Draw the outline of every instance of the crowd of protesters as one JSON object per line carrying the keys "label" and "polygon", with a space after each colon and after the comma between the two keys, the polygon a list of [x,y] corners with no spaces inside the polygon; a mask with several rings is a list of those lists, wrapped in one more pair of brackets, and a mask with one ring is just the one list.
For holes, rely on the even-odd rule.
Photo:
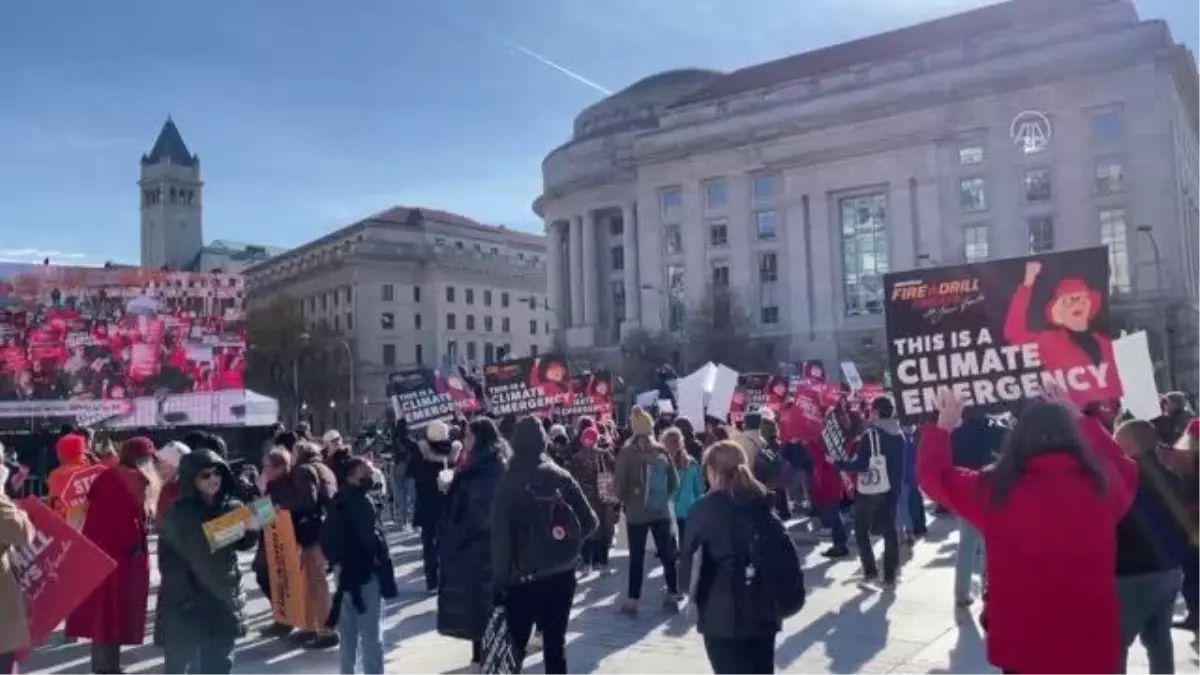
{"label": "crowd of protesters", "polygon": [[[303,576],[304,616],[298,625],[271,624],[263,633],[312,650],[339,648],[342,673],[384,671],[383,606],[398,593],[383,517],[387,513],[397,530],[419,529],[425,589],[436,598],[438,632],[468,642],[472,670],[480,671],[486,658],[484,636],[498,608],[504,610],[515,663],[541,648],[547,673],[567,673],[566,632],[579,579],[615,573],[609,552],[620,535],[628,540],[628,576],[618,612],[633,618],[642,613],[648,539],[663,570],[659,612],[674,613],[691,603],[710,664],[717,673],[773,673],[776,635],[805,602],[804,573],[784,523],[797,511],[810,515],[831,534],[825,557],[844,558],[856,547],[864,583],[879,583],[885,592],[901,581],[901,547],[925,535],[925,496],[957,517],[959,538],[952,603],[964,612],[978,600],[990,663],[1007,672],[1122,672],[1128,648],[1139,638],[1149,654],[1151,673],[1173,672],[1172,620],[1181,593],[1189,613],[1176,627],[1197,630],[1197,423],[1191,407],[1180,394],[1164,397],[1164,415],[1152,421],[1109,415],[1101,408],[1080,409],[1052,390],[1001,421],[976,414],[947,393],[939,399],[937,420],[919,428],[902,427],[887,396],[853,405],[843,399],[829,410],[840,426],[840,448],[813,420],[786,403],[776,414],[751,410],[737,426],[718,419],[693,420],[634,406],[624,427],[606,419],[554,420],[544,416],[458,417],[413,429],[398,419],[386,452],[355,454],[335,430],[316,438],[304,424],[275,430],[257,467],[233,473],[221,438],[200,432],[158,447],[144,436],[126,440],[113,454],[98,453],[85,430],[64,434],[55,443],[60,466],[50,478],[49,505],[115,561],[116,569],[66,622],[67,638],[91,640],[92,672],[121,673],[120,648],[145,641],[152,563],[162,576],[152,634],[170,672],[229,673],[236,642],[247,630],[238,552],[256,549],[251,569],[263,594],[271,594],[264,535],[253,526],[233,545],[213,550],[205,539],[202,524],[263,497],[291,513]],[[31,646],[7,552],[31,541],[32,524],[7,496],[0,499],[0,672],[15,672],[15,655]],[[92,482],[86,509],[60,502],[73,473],[107,465]],[[871,537],[883,539],[882,561],[876,560]]]}

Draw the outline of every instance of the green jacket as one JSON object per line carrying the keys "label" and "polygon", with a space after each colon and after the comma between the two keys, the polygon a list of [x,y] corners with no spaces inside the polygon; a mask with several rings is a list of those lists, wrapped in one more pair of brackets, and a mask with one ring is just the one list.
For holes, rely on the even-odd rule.
{"label": "green jacket", "polygon": [[[196,450],[182,458],[179,469],[180,497],[164,516],[158,547],[158,565],[161,578],[156,615],[155,637],[157,643],[167,646],[174,640],[186,639],[187,634],[195,630],[240,635],[245,633],[245,603],[237,552],[253,548],[257,540],[257,532],[249,531],[239,542],[212,552],[203,531],[204,523],[243,506],[241,502],[230,495],[237,484],[226,463],[215,453],[205,450]],[[195,485],[197,475],[208,468],[215,468],[222,476],[222,489],[211,504],[202,497]]]}
{"label": "green jacket", "polygon": [[[663,520],[674,521],[674,498],[679,489],[679,477],[676,469],[667,458],[665,448],[647,436],[634,436],[618,454],[614,478],[614,487],[618,498],[624,507],[627,523],[632,524],[643,524]],[[653,472],[665,477],[665,494],[651,494],[647,480]]]}

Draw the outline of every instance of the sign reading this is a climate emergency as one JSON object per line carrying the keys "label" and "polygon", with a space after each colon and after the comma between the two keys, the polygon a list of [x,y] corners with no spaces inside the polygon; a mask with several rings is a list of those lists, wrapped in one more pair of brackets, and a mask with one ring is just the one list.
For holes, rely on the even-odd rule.
{"label": "sign reading this is a climate emergency", "polygon": [[990,412],[1001,412],[1019,400],[1039,395],[1047,382],[1056,382],[1079,403],[1118,398],[1122,392],[1109,335],[1108,260],[1105,248],[1092,248],[964,265],[885,274],[886,322],[891,375],[902,418],[910,422],[935,411],[933,404],[939,390],[950,388],[968,406],[979,406]]}

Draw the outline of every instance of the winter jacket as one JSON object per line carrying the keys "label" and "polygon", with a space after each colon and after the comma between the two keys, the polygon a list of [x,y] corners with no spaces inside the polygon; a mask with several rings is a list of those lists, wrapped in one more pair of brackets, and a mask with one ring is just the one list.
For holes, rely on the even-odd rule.
{"label": "winter jacket", "polygon": [[16,548],[28,546],[33,542],[35,531],[28,515],[0,490],[0,616],[5,617],[0,623],[0,654],[21,651],[30,646],[30,635],[24,597],[16,579],[9,552]]}
{"label": "winter jacket", "polygon": [[349,462],[351,458],[351,454],[349,449],[343,447],[329,453],[325,461],[326,466],[331,470],[339,486],[345,482],[349,469]]}
{"label": "winter jacket", "polygon": [[1184,512],[1185,486],[1183,480],[1161,464],[1155,455],[1148,454],[1135,458],[1139,470],[1136,492],[1132,506],[1118,524],[1117,533],[1116,572],[1118,576],[1130,576],[1172,570],[1180,566],[1188,537],[1186,522],[1177,518],[1175,514]]}
{"label": "winter jacket", "polygon": [[[601,497],[599,485],[601,473],[605,473],[612,477],[615,473],[616,460],[610,451],[596,447],[581,447],[571,458],[568,468],[571,475],[578,483],[590,506],[597,516],[598,524],[592,538],[610,543],[615,533],[615,525],[619,516],[619,505],[611,503],[606,503]],[[511,473],[519,464],[514,461],[510,468]]]}
{"label": "winter jacket", "polygon": [[443,469],[452,466],[452,441],[432,442],[421,440],[418,444],[419,454],[410,465],[409,471],[414,480],[415,494],[414,524],[419,527],[437,527],[441,520],[447,497],[437,486],[437,475]]}
{"label": "winter jacket", "polygon": [[293,519],[297,543],[303,548],[314,546],[319,542],[321,529],[327,507],[336,494],[338,485],[335,475],[323,462],[318,452],[309,447],[298,452],[295,465],[292,470],[292,484],[287,507],[290,511]]}
{"label": "winter jacket", "polygon": [[742,639],[764,637],[778,632],[781,625],[777,623],[764,634],[762,627],[751,628],[751,623],[744,621],[737,610],[740,605],[734,589],[743,582],[744,571],[737,563],[737,553],[734,532],[738,524],[738,515],[740,509],[760,509],[770,512],[773,506],[769,499],[761,499],[739,504],[725,491],[712,491],[697,501],[691,510],[685,532],[681,559],[689,565],[697,551],[701,554],[699,575],[695,583],[695,600],[697,607],[697,631],[707,638]]}
{"label": "winter jacket", "polygon": [[335,626],[341,614],[341,603],[350,602],[359,613],[365,612],[365,606],[360,589],[372,581],[378,581],[382,597],[393,598],[397,595],[396,581],[384,532],[379,518],[380,506],[373,496],[375,485],[354,485],[344,483],[329,508],[326,524],[322,536],[322,550],[329,564],[337,569],[336,587],[328,624]]}
{"label": "winter jacket", "polygon": [[[156,613],[155,642],[169,648],[187,645],[195,633],[239,636],[245,633],[245,596],[242,590],[238,551],[253,549],[259,534],[248,529],[243,537],[231,545],[212,551],[203,530],[203,524],[244,506],[233,494],[235,479],[228,466],[218,454],[210,450],[198,449],[182,458],[179,467],[180,496],[163,519],[158,550],[158,567],[161,578]],[[222,489],[210,503],[195,487],[196,476],[206,469],[216,469],[222,476]]]}
{"label": "winter jacket", "polygon": [[481,637],[492,610],[493,595],[492,542],[493,504],[504,474],[504,464],[495,452],[480,453],[477,448],[471,455],[471,461],[461,470],[456,473],[446,496],[446,502],[439,529],[440,570],[437,609],[437,629],[440,634],[472,641]]}
{"label": "winter jacket", "polygon": [[964,419],[958,428],[951,433],[953,460],[956,467],[978,470],[994,462],[999,453],[1007,431],[1002,427],[991,423],[985,416],[980,418]]}
{"label": "winter jacket", "polygon": [[63,502],[66,490],[74,477],[85,472],[98,473],[104,469],[94,469],[87,458],[86,440],[81,436],[71,434],[61,437],[56,444],[56,454],[60,465],[50,472],[48,477],[49,503],[51,508],[73,527],[77,530],[81,528],[86,516],[86,502],[81,506],[69,507]]}
{"label": "winter jacket", "polygon": [[[647,436],[638,435],[631,438],[617,458],[614,486],[618,497],[624,507],[627,522],[634,525],[675,519],[673,500],[679,488],[679,475],[667,457],[665,448]],[[652,470],[664,470],[667,481],[667,493],[663,508],[652,508],[647,503],[647,479]]]}
{"label": "winter jacket", "polygon": [[903,483],[904,452],[905,440],[901,432],[898,421],[894,419],[872,420],[868,428],[859,439],[855,456],[853,460],[835,463],[840,470],[861,474],[869,470],[871,455],[871,434],[877,432],[879,450],[885,458],[889,484],[888,496],[898,497]]}
{"label": "winter jacket", "polygon": [[675,515],[677,519],[684,519],[688,518],[690,511],[695,503],[705,494],[706,490],[700,464],[689,456],[687,466],[679,472],[679,488],[674,499]]}
{"label": "winter jacket", "polygon": [[1115,572],[1117,525],[1130,507],[1138,478],[1136,468],[1097,421],[1086,418],[1080,422],[1080,432],[1110,476],[1107,489],[1102,495],[1070,455],[1053,453],[1034,456],[1026,462],[1023,473],[1003,504],[994,508],[990,474],[953,466],[951,434],[933,425],[923,427],[917,469],[921,489],[979,530],[985,543],[989,587],[987,648],[989,661],[994,667],[1017,672],[1075,673],[1118,673],[1123,663]]}

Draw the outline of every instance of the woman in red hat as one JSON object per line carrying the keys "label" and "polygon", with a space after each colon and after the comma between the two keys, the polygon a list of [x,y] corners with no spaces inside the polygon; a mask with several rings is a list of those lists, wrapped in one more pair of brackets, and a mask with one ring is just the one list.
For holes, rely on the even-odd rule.
{"label": "woman in red hat", "polygon": [[121,673],[120,646],[142,644],[146,628],[147,602],[150,584],[150,569],[147,538],[152,523],[159,482],[153,463],[156,446],[146,437],[134,437],[124,442],[119,451],[119,463],[95,479],[89,492],[89,506],[82,533],[116,562],[117,567],[68,619],[66,630],[68,636],[92,639],[91,666],[94,673]]}

